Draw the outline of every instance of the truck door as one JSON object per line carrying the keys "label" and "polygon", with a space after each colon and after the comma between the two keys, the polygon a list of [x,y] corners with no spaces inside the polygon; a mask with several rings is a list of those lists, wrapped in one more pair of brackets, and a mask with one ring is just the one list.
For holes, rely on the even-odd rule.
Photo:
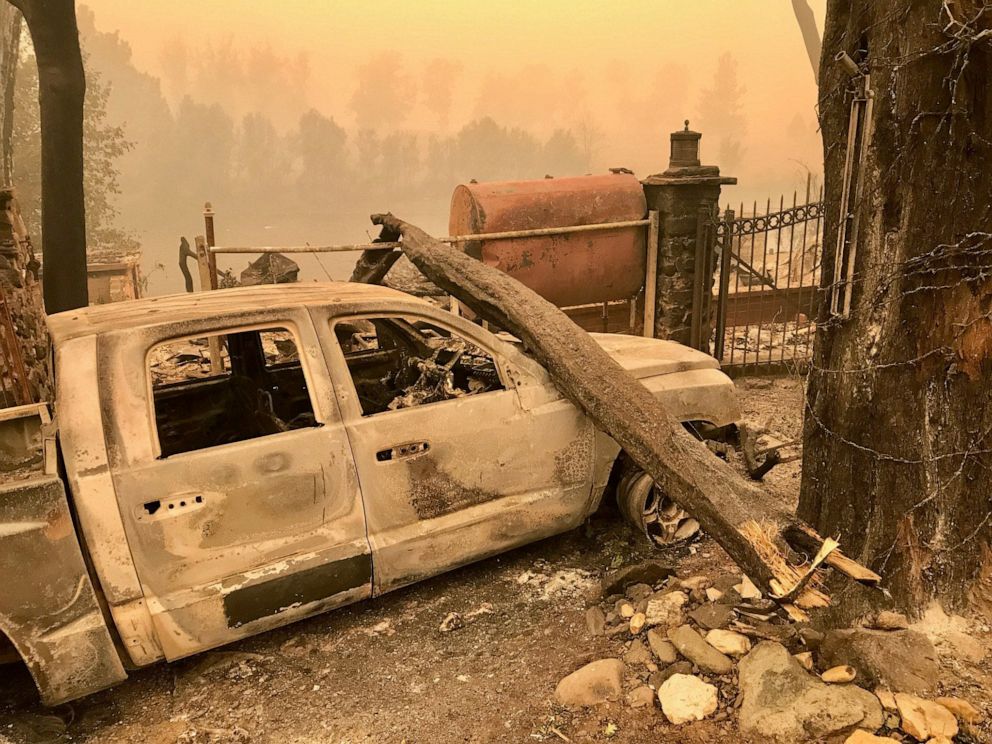
{"label": "truck door", "polygon": [[[166,658],[178,658],[370,595],[372,569],[356,471],[309,316],[302,310],[260,325],[221,327],[176,337],[160,334],[105,357],[121,358],[139,366],[142,374],[120,382],[134,397],[129,413],[120,410],[126,399],[104,407],[115,415],[114,437],[120,440],[113,476],[126,533],[141,585]],[[137,425],[135,411],[145,417],[147,432]]]}
{"label": "truck door", "polygon": [[414,581],[576,526],[585,517],[590,498],[593,426],[549,384],[507,364],[499,349],[507,346],[480,327],[441,312],[427,317],[370,314],[314,321],[330,348],[329,363],[358,468],[375,566],[375,593],[380,593]]}

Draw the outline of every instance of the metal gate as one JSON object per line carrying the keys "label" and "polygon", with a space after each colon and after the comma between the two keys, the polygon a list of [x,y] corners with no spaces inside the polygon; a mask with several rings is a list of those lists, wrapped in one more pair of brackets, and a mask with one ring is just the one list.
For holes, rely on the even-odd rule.
{"label": "metal gate", "polygon": [[807,364],[811,357],[816,317],[820,301],[820,270],[822,250],[822,188],[818,189],[815,202],[811,200],[811,181],[807,180],[805,203],[798,204],[798,192],[794,192],[791,207],[782,196],[776,212],[770,199],[761,215],[756,202],[748,213],[742,204],[738,212],[729,209],[716,221],[715,246],[719,256],[719,280],[714,288],[716,307],[714,353],[728,373],[738,375],[792,370]]}

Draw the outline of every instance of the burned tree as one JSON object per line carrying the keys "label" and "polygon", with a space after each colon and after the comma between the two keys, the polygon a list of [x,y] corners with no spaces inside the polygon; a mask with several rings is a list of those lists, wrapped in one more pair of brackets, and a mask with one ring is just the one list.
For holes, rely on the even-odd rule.
{"label": "burned tree", "polygon": [[[808,391],[800,516],[824,534],[842,534],[851,553],[883,574],[898,603],[910,611],[921,610],[933,596],[955,604],[978,599],[990,610],[992,566],[992,491],[989,474],[992,464],[992,227],[992,88],[992,5],[971,0],[906,4],[898,0],[831,0],[828,9],[820,81],[820,112],[825,151],[827,224],[823,273],[824,297]],[[849,139],[850,110],[855,97],[854,133]]]}
{"label": "burned tree", "polygon": [[46,310],[51,313],[88,305],[86,265],[86,245],[83,179],[83,108],[85,92],[85,78],[73,0],[9,0],[23,14],[33,42],[38,67],[42,149],[42,249],[44,261],[44,294]]}

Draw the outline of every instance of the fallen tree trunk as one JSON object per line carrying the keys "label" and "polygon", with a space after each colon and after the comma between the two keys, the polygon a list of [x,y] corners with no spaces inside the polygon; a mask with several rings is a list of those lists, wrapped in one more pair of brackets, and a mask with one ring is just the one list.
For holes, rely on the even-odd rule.
{"label": "fallen tree trunk", "polygon": [[[509,276],[437,241],[422,230],[389,214],[372,216],[372,221],[394,234],[402,235],[402,251],[425,276],[484,318],[518,337],[550,374],[557,387],[619,445],[676,502],[691,513],[759,588],[773,596],[788,596],[805,574],[795,569],[793,548],[811,559],[810,544],[820,546],[824,542],[789,512],[770,503],[766,494],[712,454],[704,444],[692,437],[659,401],[558,308]],[[803,545],[789,544],[788,535],[798,531],[812,538]],[[874,583],[879,578],[868,571],[867,583]],[[866,574],[855,578],[866,581]]]}

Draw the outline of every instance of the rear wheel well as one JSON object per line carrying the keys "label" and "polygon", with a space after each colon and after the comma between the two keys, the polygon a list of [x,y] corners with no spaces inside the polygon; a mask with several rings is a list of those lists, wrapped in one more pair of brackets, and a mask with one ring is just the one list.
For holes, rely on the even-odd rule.
{"label": "rear wheel well", "polygon": [[6,633],[0,630],[0,665],[23,663],[23,659],[15,646]]}

